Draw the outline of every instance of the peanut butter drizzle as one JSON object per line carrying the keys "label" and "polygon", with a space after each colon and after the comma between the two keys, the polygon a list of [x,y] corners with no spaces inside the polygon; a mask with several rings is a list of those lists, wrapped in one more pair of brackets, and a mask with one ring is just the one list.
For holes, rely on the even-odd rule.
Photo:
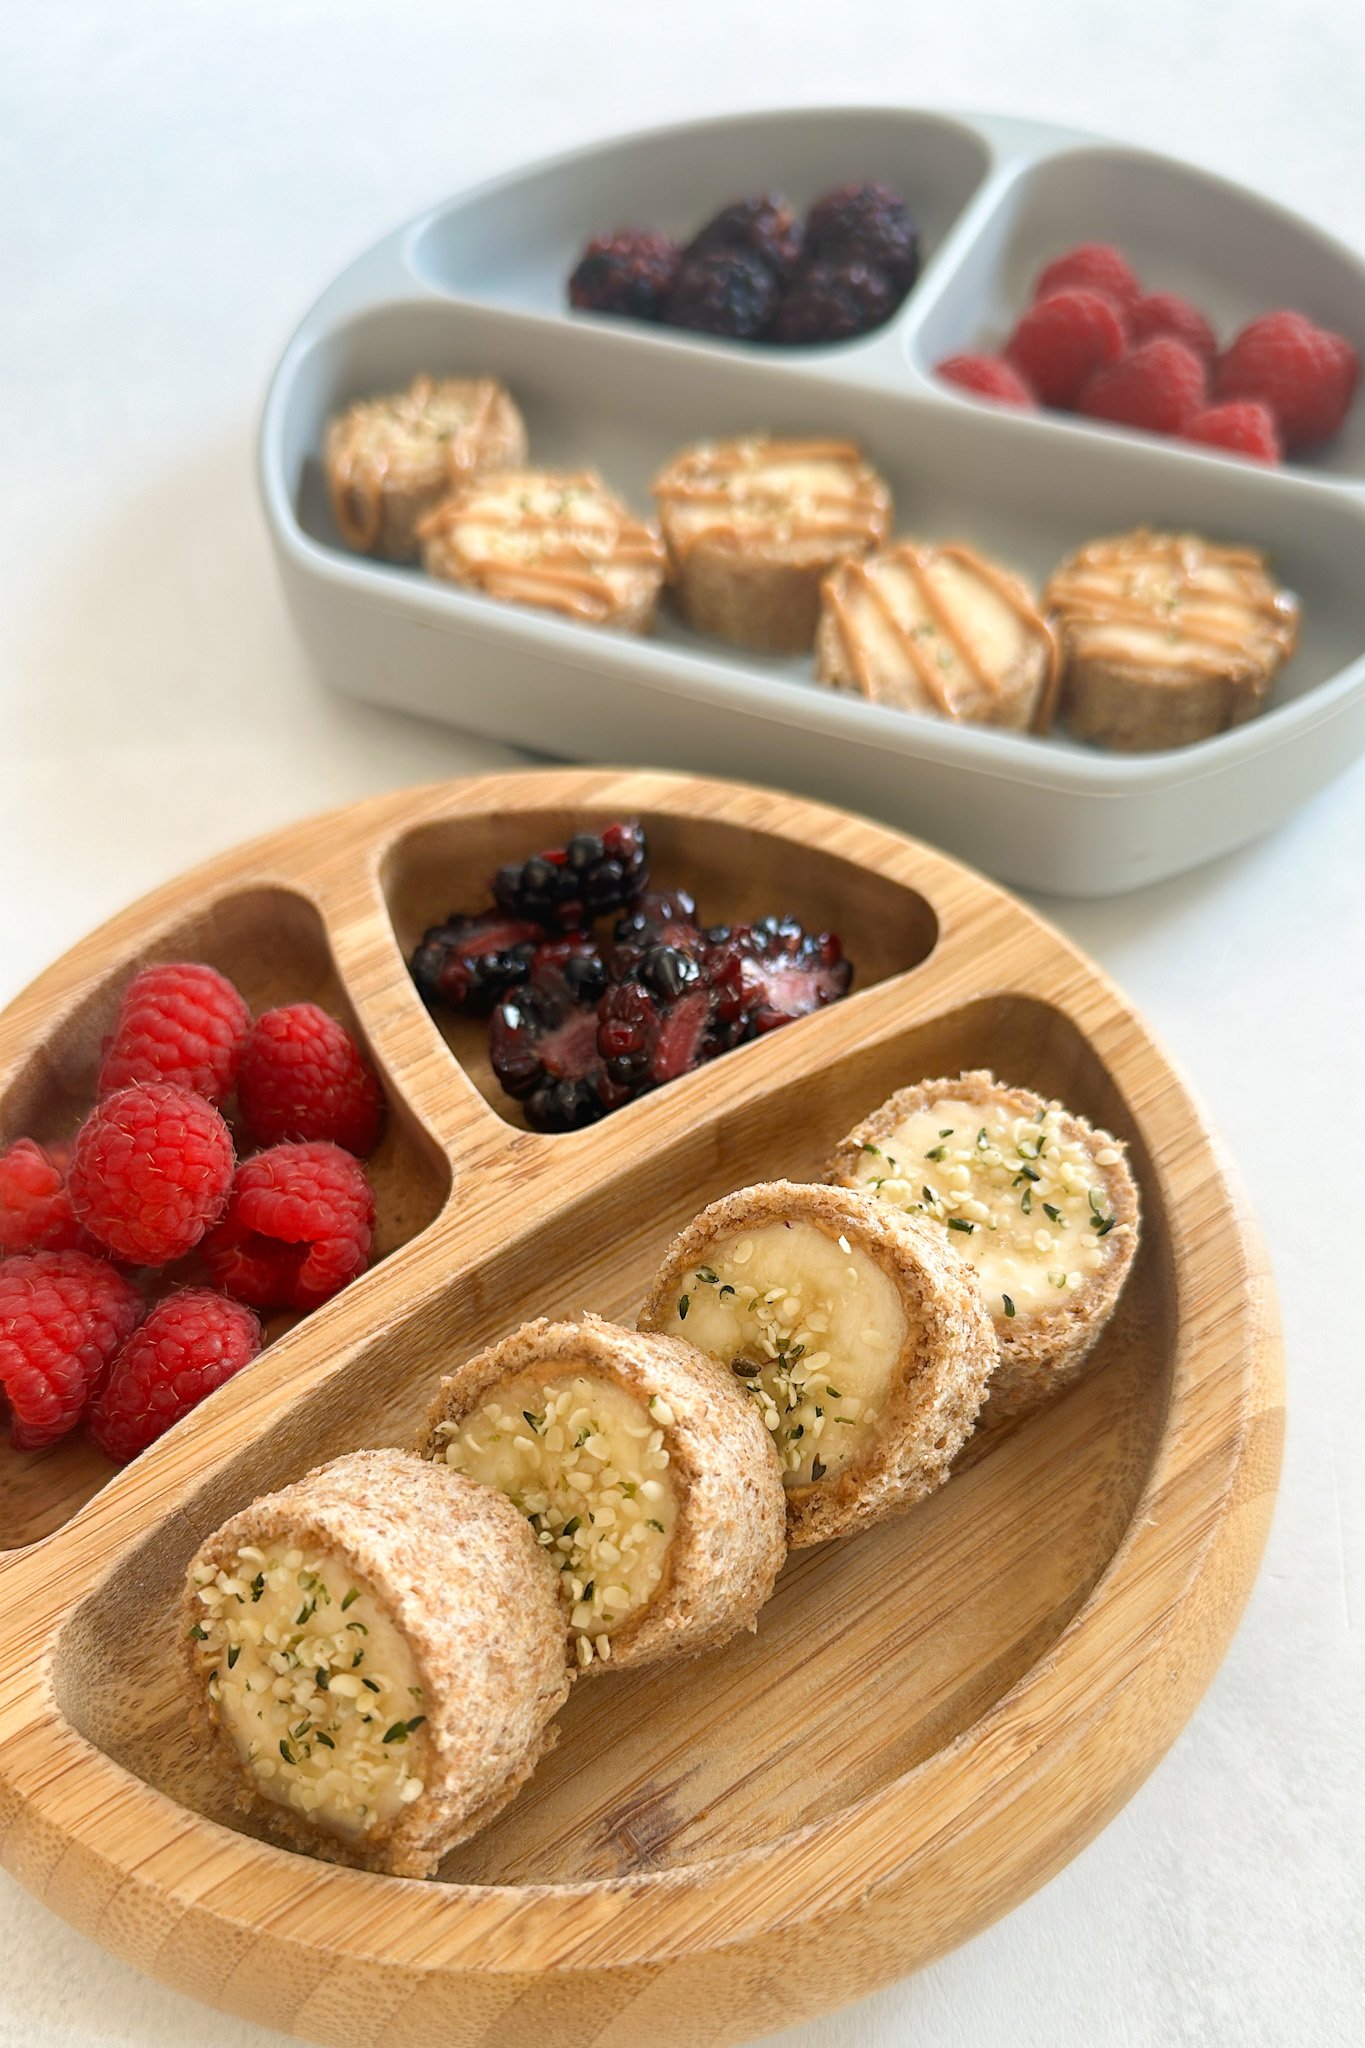
{"label": "peanut butter drizzle", "polygon": [[[367,453],[362,465],[357,448],[352,444],[345,446],[336,465],[332,496],[334,517],[345,544],[367,553],[379,538],[383,519],[383,489],[391,468],[390,449],[382,448]],[[479,451],[499,390],[495,379],[477,379],[468,417],[451,431],[445,445],[446,484],[456,489],[477,465]],[[436,379],[421,372],[405,391],[384,402],[394,420],[413,431],[424,425],[424,414],[436,389]],[[348,416],[363,415],[375,401],[361,401]]]}
{"label": "peanut butter drizzle", "polygon": [[[608,619],[622,607],[609,578],[613,570],[636,567],[663,569],[665,549],[654,527],[623,512],[594,471],[540,477],[540,483],[566,494],[574,489],[595,494],[595,506],[611,514],[611,523],[593,524],[576,517],[574,507],[559,513],[539,511],[508,502],[505,493],[487,507],[471,501],[468,491],[441,504],[419,524],[422,537],[454,533],[461,524],[557,538],[557,544],[540,539],[534,556],[524,560],[508,559],[494,553],[463,558],[463,571],[491,595],[508,599],[522,598],[596,623]],[[565,523],[577,530],[565,533]]]}
{"label": "peanut butter drizzle", "polygon": [[[844,441],[773,441],[749,439],[690,450],[659,473],[651,489],[658,500],[693,507],[713,506],[760,515],[766,511],[783,526],[784,539],[869,546],[878,540],[885,504],[884,488],[866,465],[857,445]],[[850,491],[819,487],[799,493],[800,514],[793,509],[790,487],[771,481],[771,470],[792,463],[843,465],[850,471]],[[700,541],[726,540],[737,546],[755,537],[754,530],[723,516],[702,521],[690,535],[670,535],[669,548],[679,567]],[[734,479],[728,486],[715,480],[726,475]]]}
{"label": "peanut butter drizzle", "polygon": [[[1229,676],[1228,654],[1249,655],[1254,662],[1288,659],[1297,644],[1299,617],[1295,599],[1272,584],[1263,555],[1255,549],[1216,546],[1191,535],[1166,535],[1139,528],[1134,534],[1090,544],[1061,566],[1050,581],[1045,597],[1067,631],[1078,628],[1087,639],[1086,658],[1103,658],[1107,628],[1129,626],[1152,637],[1150,648],[1124,646],[1110,657],[1126,666],[1159,670],[1170,663],[1161,646],[1185,643],[1176,665],[1200,675]],[[1229,588],[1209,579],[1207,571],[1223,572],[1232,579]],[[1247,616],[1248,624],[1238,624],[1237,611]],[[1247,644],[1259,636],[1259,649]]]}
{"label": "peanut butter drizzle", "polygon": [[1045,732],[1053,714],[1060,672],[1060,651],[1057,637],[1020,582],[961,542],[922,546],[906,541],[882,556],[842,563],[825,587],[847,660],[861,689],[871,697],[877,692],[869,652],[840,586],[841,580],[864,594],[895,639],[936,710],[950,720],[963,723],[964,713],[951,697],[941,665],[921,646],[917,628],[902,621],[879,582],[877,567],[892,562],[907,572],[922,606],[970,678],[992,699],[1000,697],[1001,683],[983,664],[977,649],[963,631],[956,614],[928,572],[935,559],[951,559],[993,592],[1047,648],[1048,674],[1033,722],[1033,730]]}

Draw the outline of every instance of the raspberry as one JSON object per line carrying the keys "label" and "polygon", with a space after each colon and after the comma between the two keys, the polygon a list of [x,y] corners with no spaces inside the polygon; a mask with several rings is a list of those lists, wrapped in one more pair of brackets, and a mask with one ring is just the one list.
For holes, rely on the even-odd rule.
{"label": "raspberry", "polygon": [[262,1328],[252,1309],[207,1289],[189,1289],[171,1294],[158,1303],[119,1351],[105,1384],[90,1408],[87,1427],[98,1446],[115,1462],[126,1463],[138,1455],[208,1395],[256,1357],[262,1347]]}
{"label": "raspberry", "polygon": [[816,345],[854,338],[886,323],[906,294],[884,271],[860,261],[839,263],[820,259],[804,265],[778,311],[770,338],[784,345]]}
{"label": "raspberry", "polygon": [[139,1321],[144,1307],[136,1288],[107,1261],[80,1251],[43,1252],[7,1259],[0,1267],[0,1389],[9,1405],[11,1441],[17,1449],[39,1449],[60,1439],[75,1427],[104,1369]]}
{"label": "raspberry", "polygon": [[781,285],[788,283],[801,257],[804,236],[802,226],[790,205],[779,193],[753,196],[730,203],[705,224],[684,251],[684,260],[724,249],[743,249],[760,258]]}
{"label": "raspberry", "polygon": [[1005,357],[1045,405],[1064,408],[1073,406],[1089,376],[1122,357],[1126,344],[1122,319],[1111,300],[1090,289],[1060,289],[1023,313],[1004,350]]}
{"label": "raspberry", "polygon": [[1058,293],[1078,288],[1104,294],[1123,312],[1132,307],[1141,297],[1141,282],[1119,249],[1112,245],[1092,243],[1078,245],[1047,264],[1037,279],[1033,294],[1035,303]]}
{"label": "raspberry", "polygon": [[20,1138],[0,1158],[0,1254],[79,1248],[86,1241],[70,1201],[63,1165],[49,1151],[29,1138]]}
{"label": "raspberry", "polygon": [[220,1104],[231,1091],[251,1019],[247,1005],[233,984],[211,967],[197,962],[154,966],[140,971],[124,993],[112,1037],[106,1045],[97,1085],[100,1096],[136,1083],[169,1082]]}
{"label": "raspberry", "polygon": [[746,248],[721,248],[683,260],[661,313],[665,324],[701,333],[748,340],[758,337],[774,316],[780,295],[777,280],[769,265]]}
{"label": "raspberry", "polygon": [[669,236],[651,231],[627,228],[591,240],[568,281],[569,303],[577,309],[657,321],[677,270],[681,252]]}
{"label": "raspberry", "polygon": [[942,379],[974,393],[1002,403],[1031,408],[1036,402],[1032,392],[1015,367],[1002,357],[983,354],[962,353],[943,360],[936,367],[936,374]]}
{"label": "raspberry", "polygon": [[1118,363],[1096,372],[1084,387],[1077,409],[1086,416],[1154,433],[1177,435],[1205,404],[1207,379],[1204,362],[1183,343],[1169,337],[1159,336],[1144,343]]}
{"label": "raspberry", "polygon": [[511,918],[531,922],[554,934],[579,932],[597,916],[626,909],[648,886],[648,852],[644,829],[637,820],[609,824],[600,834],[586,832],[575,835],[563,848],[554,848],[521,862],[502,866],[493,879],[492,888],[498,906]]}
{"label": "raspberry", "polygon": [[1182,429],[1183,439],[1207,445],[1273,464],[1281,460],[1281,452],[1274,417],[1263,404],[1253,401],[1235,401],[1207,408],[1195,414]]}
{"label": "raspberry", "polygon": [[1135,346],[1158,335],[1170,336],[1182,342],[1210,365],[1218,353],[1217,335],[1206,315],[1192,302],[1177,294],[1166,292],[1142,297],[1128,311],[1127,324],[1130,343]]}
{"label": "raspberry", "polygon": [[1342,335],[1320,328],[1300,313],[1283,309],[1253,320],[1234,338],[1216,366],[1215,395],[1218,400],[1259,400],[1275,415],[1283,442],[1291,450],[1328,439],[1340,429],[1349,411],[1358,380],[1359,362],[1355,349]]}
{"label": "raspberry", "polygon": [[103,1098],[78,1133],[68,1184],[76,1214],[92,1235],[117,1256],[136,1264],[161,1265],[193,1248],[223,1210],[232,1178],[234,1155],[231,1137],[219,1113],[201,1097],[183,1088],[161,1083],[122,1088]]}
{"label": "raspberry", "polygon": [[245,1045],[238,1076],[238,1103],[244,1125],[256,1145],[272,1145],[287,1140],[326,1140],[364,1157],[377,1143],[383,1117],[383,1098],[376,1075],[345,1028],[314,1003],[304,1002],[275,1008],[259,1017]]}
{"label": "raspberry", "polygon": [[486,1016],[496,1001],[526,978],[533,955],[545,936],[539,925],[514,919],[494,911],[472,916],[452,913],[443,924],[426,930],[408,965],[423,1000],[431,1005],[439,1002],[465,1015]]}
{"label": "raspberry", "polygon": [[373,1238],[374,1196],[362,1168],[352,1154],[329,1142],[279,1144],[243,1162],[237,1170],[224,1218],[204,1241],[203,1256],[213,1281],[233,1296],[260,1309],[279,1307],[307,1311],[323,1303],[368,1267]]}

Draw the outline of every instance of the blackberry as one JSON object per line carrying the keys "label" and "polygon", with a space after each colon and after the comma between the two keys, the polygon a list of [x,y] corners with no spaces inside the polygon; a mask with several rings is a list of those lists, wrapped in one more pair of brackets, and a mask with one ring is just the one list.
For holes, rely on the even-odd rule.
{"label": "blackberry", "polygon": [[701,934],[697,924],[695,899],[685,890],[678,889],[663,893],[646,893],[614,926],[611,946],[606,956],[612,981],[628,981],[635,977],[644,954],[650,947],[662,944],[688,949],[700,943]]}
{"label": "blackberry", "polygon": [[715,1003],[695,952],[667,945],[654,945],[643,954],[634,980],[610,986],[600,1004],[597,1043],[609,1079],[633,1095],[669,1082],[701,1064],[714,1051],[708,1040]]}
{"label": "blackberry", "polygon": [[591,239],[568,281],[569,303],[577,309],[643,320],[658,320],[678,268],[681,252],[669,236],[651,231],[627,228]]}
{"label": "blackberry", "polygon": [[577,833],[566,845],[500,868],[491,885],[497,905],[510,918],[534,923],[546,932],[563,934],[581,931],[597,917],[626,909],[645,891],[648,881],[648,853],[644,829],[637,820],[610,824],[600,833]]}
{"label": "blackberry", "polygon": [[793,286],[780,305],[770,338],[785,345],[810,345],[843,341],[871,331],[884,324],[904,298],[905,291],[893,285],[885,273],[863,262],[814,261],[802,267]]}
{"label": "blackberry", "polygon": [[853,970],[835,933],[808,933],[796,918],[766,917],[749,926],[711,929],[706,935],[705,974],[715,993],[719,1022],[732,1033],[731,1043],[757,1037],[844,997],[852,981]]}
{"label": "blackberry", "polygon": [[745,250],[763,260],[781,287],[786,285],[800,261],[804,237],[803,226],[790,204],[779,193],[746,197],[728,204],[709,221],[683,250],[683,261],[723,250]]}
{"label": "blackberry", "polygon": [[429,1006],[444,1005],[465,1015],[485,1016],[501,996],[526,979],[535,950],[543,943],[544,934],[539,925],[506,917],[498,911],[471,916],[452,912],[444,923],[427,929],[409,961],[409,970],[422,998]]}
{"label": "blackberry", "polygon": [[719,249],[683,260],[663,308],[664,323],[693,331],[738,339],[756,339],[768,325],[779,303],[779,287],[773,271],[761,258],[746,249]]}
{"label": "blackberry", "polygon": [[593,941],[580,938],[548,942],[538,949],[525,982],[497,1004],[490,1021],[489,1048],[492,1067],[504,1091],[523,1104],[528,1124],[542,1132],[563,1132],[588,1126],[629,1098],[630,1091],[608,1076],[598,1048],[598,1007],[607,988],[606,968]]}
{"label": "blackberry", "polygon": [[919,244],[917,228],[901,197],[884,182],[875,180],[847,183],[822,196],[808,211],[804,243],[808,261],[822,260],[841,265],[861,263],[883,271],[903,297],[915,281],[919,270]]}

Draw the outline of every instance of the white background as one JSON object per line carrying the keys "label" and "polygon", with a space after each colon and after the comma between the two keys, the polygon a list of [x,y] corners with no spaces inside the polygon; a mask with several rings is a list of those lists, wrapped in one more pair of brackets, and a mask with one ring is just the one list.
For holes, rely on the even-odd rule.
{"label": "white background", "polygon": [[[733,107],[839,98],[1025,111],[1167,149],[1253,183],[1365,246],[1365,31],[1357,0],[1056,0],[1027,7],[1018,0],[788,0],[782,9],[746,0],[493,0],[363,7],[340,0],[139,0],[8,6],[0,20],[0,999],[120,904],[199,858],[257,831],[373,790],[499,764],[507,750],[330,698],[306,668],[277,596],[252,480],[254,414],[287,331],[337,268],[406,213],[515,161],[628,127]],[[939,1966],[783,2043],[992,2048],[1270,2044],[1321,2048],[1365,2037],[1362,1956],[1365,1424],[1359,1159],[1365,1131],[1365,764],[1358,764],[1274,840],[1187,878],[1115,902],[1045,905],[1136,997],[1211,1107],[1270,1230],[1287,1328],[1291,1424],[1283,1489],[1267,1560],[1242,1628],[1204,1704],[1168,1759],[1107,1832],[1029,1904]],[[94,2043],[256,2048],[280,2038],[201,2009],[104,1956],[0,1876],[1,2048],[93,2048]]]}

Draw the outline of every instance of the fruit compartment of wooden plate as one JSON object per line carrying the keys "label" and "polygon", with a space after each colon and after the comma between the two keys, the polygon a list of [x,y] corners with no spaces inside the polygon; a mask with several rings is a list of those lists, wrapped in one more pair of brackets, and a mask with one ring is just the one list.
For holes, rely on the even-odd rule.
{"label": "fruit compartment of wooden plate", "polygon": [[[993,168],[994,144],[971,120],[911,109],[767,110],[625,137],[511,174],[435,208],[401,233],[398,254],[419,281],[445,294],[579,320],[567,305],[567,280],[589,239],[628,224],[660,229],[686,244],[724,204],[758,193],[781,193],[801,212],[824,192],[854,180],[881,178],[904,198],[919,229],[922,276]],[[866,350],[895,325],[895,317],[886,327],[852,341],[816,349],[815,354],[839,358]],[[666,330],[688,346],[769,351],[763,345]],[[781,354],[799,360],[805,349]]]}
{"label": "fruit compartment of wooden plate", "polygon": [[[306,895],[285,886],[263,883],[224,890],[192,908],[171,912],[162,926],[123,949],[106,947],[101,933],[68,958],[75,976],[47,1014],[44,1036],[16,1060],[0,1092],[0,1150],[23,1134],[44,1141],[71,1138],[93,1105],[101,1053],[124,988],[137,970],[156,961],[204,960],[235,982],[255,1014],[282,1002],[314,1001],[346,1025],[373,1057],[373,1049],[337,971],[322,914]],[[438,1214],[450,1185],[449,1164],[393,1085],[381,1059],[378,1063],[388,1102],[384,1133],[365,1165],[376,1199],[375,1262],[379,1263],[417,1236]],[[98,1490],[117,1470],[93,1443],[78,1435],[41,1453],[15,1451],[0,1432],[0,1551],[30,1543],[54,1529]],[[274,1342],[300,1320],[283,1311],[265,1318],[267,1342]]]}
{"label": "fruit compartment of wooden plate", "polygon": [[[1365,265],[1356,253],[1270,200],[1197,168],[1137,149],[1074,138],[1074,145],[1040,162],[1024,164],[994,186],[993,204],[975,210],[975,232],[956,239],[953,251],[921,292],[905,331],[911,362],[940,392],[966,404],[969,396],[932,378],[934,364],[963,350],[997,351],[1030,301],[1036,280],[1046,262],[1081,242],[1113,242],[1130,258],[1148,293],[1177,292],[1207,312],[1224,344],[1250,319],[1289,306],[1365,348]],[[1358,397],[1342,430],[1328,443],[1294,458],[1294,467],[1346,479],[1365,474],[1365,399]],[[1118,429],[1062,413],[1048,416],[1069,433],[1114,435]],[[1175,442],[1175,451],[1191,462],[1223,461],[1214,452]],[[1248,466],[1231,457],[1239,476]]]}
{"label": "fruit compartment of wooden plate", "polygon": [[[1173,1323],[1168,1221],[1139,1136],[1109,1074],[1073,1023],[1034,997],[1002,995],[950,1010],[861,1043],[853,1018],[827,1014],[828,1029],[787,1034],[784,1067],[719,1115],[696,1096],[686,1126],[619,1152],[600,1180],[558,1184],[558,1210],[520,1215],[508,1175],[495,1245],[460,1262],[413,1308],[392,1299],[382,1326],[349,1347],[327,1374],[187,1494],[177,1515],[136,1544],[69,1617],[59,1637],[53,1674],[60,1708],[77,1731],[160,1792],[230,1826],[240,1824],[186,1734],[174,1610],[195,1538],[255,1496],[350,1448],[410,1441],[443,1373],[529,1317],[593,1311],[629,1322],[670,1236],[711,1199],[762,1178],[816,1178],[832,1145],[871,1106],[908,1079],[985,1063],[1129,1136],[1147,1199],[1144,1246],[1118,1315],[1103,1337],[1095,1377],[1073,1398],[984,1458],[926,1507],[861,1539],[793,1558],[752,1639],[680,1667],[579,1686],[563,1720],[560,1745],[505,1816],[446,1862],[445,1877],[484,1884],[597,1879],[755,1847],[861,1799],[961,1733],[1048,1648],[1111,1559],[1147,1475],[1169,1389]],[[726,1704],[762,1688],[763,1714],[734,1714]]]}
{"label": "fruit compartment of wooden plate", "polygon": [[[1147,524],[1265,548],[1280,579],[1302,599],[1301,644],[1275,684],[1269,711],[1254,723],[1259,745],[1280,708],[1344,680],[1365,653],[1365,594],[1355,568],[1365,536],[1365,504],[1282,471],[1195,457],[1160,439],[1087,434],[1054,417],[940,402],[926,392],[888,393],[793,370],[781,377],[740,352],[657,351],[620,326],[567,324],[548,348],[542,323],[497,310],[451,303],[393,305],[361,313],[321,338],[294,369],[279,440],[296,546],[328,580],[330,592],[377,611],[385,631],[395,630],[395,606],[425,626],[462,626],[483,639],[518,643],[568,663],[548,730],[542,715],[517,736],[533,745],[611,748],[618,723],[614,678],[644,672],[690,702],[695,729],[675,741],[687,753],[704,751],[707,704],[782,712],[781,699],[798,690],[802,721],[902,748],[931,744],[982,766],[1083,762],[1086,782],[1133,775],[1133,762],[1078,745],[1060,729],[1047,737],[925,720],[816,683],[811,657],[764,656],[694,632],[663,602],[650,636],[608,633],[507,604],[344,549],[334,524],[320,460],[326,420],[355,396],[404,384],[419,370],[499,375],[526,414],[533,462],[548,467],[597,467],[638,511],[650,508],[650,481],[672,454],[694,441],[754,432],[852,439],[891,483],[895,531],[932,539],[966,539],[1042,584],[1063,557],[1088,540]],[[446,684],[468,724],[505,734],[516,680],[486,701],[452,674]],[[761,776],[765,764],[760,753],[710,763],[716,770]],[[1245,745],[1248,728],[1199,743],[1206,759]]]}

